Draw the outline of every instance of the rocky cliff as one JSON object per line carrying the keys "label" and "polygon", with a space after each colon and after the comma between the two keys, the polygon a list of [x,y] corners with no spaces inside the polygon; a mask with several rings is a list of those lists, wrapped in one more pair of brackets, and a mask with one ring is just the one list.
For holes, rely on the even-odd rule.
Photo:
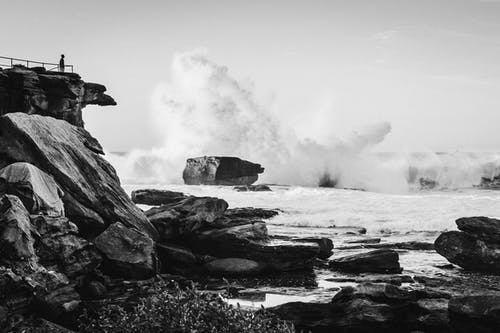
{"label": "rocky cliff", "polygon": [[19,65],[13,68],[0,70],[0,115],[15,112],[20,112],[30,114],[37,114],[62,119],[75,126],[83,127],[82,110],[85,106],[91,104],[104,106],[117,104],[111,96],[105,94],[106,87],[100,84],[84,82],[78,74],[47,71],[43,68],[27,68]]}

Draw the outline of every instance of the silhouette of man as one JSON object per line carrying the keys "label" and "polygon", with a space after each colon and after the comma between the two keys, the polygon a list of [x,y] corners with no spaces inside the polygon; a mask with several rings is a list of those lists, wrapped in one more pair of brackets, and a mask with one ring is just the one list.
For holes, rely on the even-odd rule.
{"label": "silhouette of man", "polygon": [[64,58],[65,58],[64,54],[61,54],[61,57],[59,63],[59,68],[60,72],[64,72],[65,70],[65,65]]}

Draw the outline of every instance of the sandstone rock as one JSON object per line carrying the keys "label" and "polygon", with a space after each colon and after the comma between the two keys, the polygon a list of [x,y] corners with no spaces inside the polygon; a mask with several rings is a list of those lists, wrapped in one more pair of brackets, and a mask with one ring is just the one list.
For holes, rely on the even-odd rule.
{"label": "sandstone rock", "polygon": [[399,264],[399,256],[396,251],[383,249],[381,250],[376,250],[364,253],[347,256],[331,260],[329,264],[331,269],[352,272],[394,273],[401,273],[402,269]]}
{"label": "sandstone rock", "polygon": [[224,216],[233,219],[269,219],[280,214],[277,210],[257,208],[251,207],[243,207],[241,208],[235,208],[227,209]]}
{"label": "sandstone rock", "polygon": [[465,217],[457,219],[456,222],[458,229],[469,234],[486,241],[500,244],[500,220],[498,219],[481,216],[477,217]]}
{"label": "sandstone rock", "polygon": [[203,157],[191,158],[187,160],[183,175],[184,183],[190,185],[198,185],[202,184],[209,185],[249,185],[257,181],[258,175],[264,171],[260,164],[257,164],[234,157],[203,156]]}
{"label": "sandstone rock", "polygon": [[154,206],[166,205],[179,202],[187,197],[187,196],[180,192],[169,191],[167,190],[145,189],[141,189],[132,191],[131,197],[133,202],[137,204],[142,204]]}
{"label": "sandstone rock", "polygon": [[66,218],[62,217],[57,218],[44,216],[33,216],[31,222],[38,234],[37,240],[35,244],[36,253],[40,259],[39,262],[46,267],[52,267],[57,270],[63,272],[69,277],[89,273],[99,266],[101,262],[101,257],[93,245],[78,235],[78,228]]}
{"label": "sandstone rock", "polygon": [[257,223],[236,226],[225,228],[202,231],[196,234],[191,241],[190,246],[195,249],[200,253],[207,254],[220,258],[240,258],[252,260],[264,265],[270,271],[289,271],[311,269],[314,260],[319,254],[320,250],[318,244],[308,243],[301,243],[286,241],[268,241],[267,230],[263,222],[255,222]]}
{"label": "sandstone rock", "polygon": [[17,161],[30,163],[53,176],[55,180],[65,193],[63,200],[67,217],[78,225],[81,233],[96,235],[109,224],[117,221],[128,227],[144,231],[154,239],[157,239],[157,232],[140,209],[137,208],[120,186],[119,180],[113,167],[99,155],[104,153],[101,147],[95,138],[82,128],[73,126],[64,121],[48,117],[18,113],[10,113],[0,117],[0,152],[4,160],[11,162]]}
{"label": "sandstone rock", "polygon": [[157,252],[159,260],[162,262],[162,266],[169,266],[175,263],[185,265],[195,265],[200,264],[202,260],[194,253],[189,249],[181,246],[170,244],[156,244]]}
{"label": "sandstone rock", "polygon": [[230,277],[235,276],[250,276],[258,274],[262,272],[265,266],[253,260],[238,258],[224,258],[222,259],[216,259],[207,263],[204,265],[208,272],[213,275]]}
{"label": "sandstone rock", "polygon": [[1,192],[15,195],[20,198],[27,210],[32,214],[44,214],[52,216],[64,216],[64,207],[61,198],[64,194],[60,188],[55,182],[53,178],[32,164],[21,162],[15,162],[0,170]]}
{"label": "sandstone rock", "polygon": [[493,190],[500,189],[500,175],[498,175],[491,178],[486,177],[482,177],[481,180],[480,185],[479,183],[478,187],[484,189],[488,189]]}
{"label": "sandstone rock", "polygon": [[29,215],[19,198],[11,195],[5,195],[0,198],[0,259],[25,260],[35,257],[34,246],[33,248],[34,241],[31,235],[31,229]]}
{"label": "sandstone rock", "polygon": [[191,196],[170,204],[166,204],[159,207],[154,207],[144,213],[160,233],[163,240],[168,240],[189,235],[201,228],[212,223],[218,218],[223,216],[228,206],[227,202],[221,199],[209,197],[197,197]]}
{"label": "sandstone rock", "polygon": [[101,267],[108,275],[134,279],[144,279],[150,277],[156,270],[155,262],[153,261],[154,249],[154,242],[148,235],[135,229],[131,229],[118,222],[113,224],[95,239],[95,246],[105,255],[105,260]]}
{"label": "sandstone rock", "polygon": [[448,308],[450,317],[451,325],[455,332],[497,332],[500,325],[500,295],[480,295],[457,297],[450,299]]}
{"label": "sandstone rock", "polygon": [[435,248],[437,252],[443,256],[449,261],[466,269],[471,270],[500,274],[500,244],[487,242],[464,232],[454,231],[450,231],[441,234],[435,241]]}
{"label": "sandstone rock", "polygon": [[116,105],[115,101],[109,96],[105,94],[106,88],[102,85],[83,82],[78,74],[70,73],[51,72],[42,70],[34,70],[17,66],[11,69],[0,70],[0,115],[17,112],[45,115],[64,120],[76,126],[83,127],[82,108],[89,104],[106,105]]}
{"label": "sandstone rock", "polygon": [[239,192],[255,192],[272,191],[270,187],[267,185],[262,184],[258,185],[253,185],[237,186],[233,188],[235,190]]}

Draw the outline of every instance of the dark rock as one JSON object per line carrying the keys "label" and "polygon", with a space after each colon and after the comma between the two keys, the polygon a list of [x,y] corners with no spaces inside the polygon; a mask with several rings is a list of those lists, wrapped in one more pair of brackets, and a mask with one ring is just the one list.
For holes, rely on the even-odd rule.
{"label": "dark rock", "polygon": [[154,242],[148,235],[135,229],[131,229],[118,222],[113,224],[95,239],[95,246],[102,252],[106,258],[101,267],[106,273],[112,276],[117,276],[134,279],[144,279],[149,277],[155,272],[156,268],[153,258],[154,252]]}
{"label": "dark rock", "polygon": [[434,250],[434,243],[415,241],[409,241],[407,242],[383,243],[367,244],[367,243],[356,245],[341,246],[337,247],[338,250],[357,249],[391,249],[414,250],[423,250],[425,251]]}
{"label": "dark rock", "polygon": [[480,295],[457,297],[450,299],[448,307],[451,325],[455,332],[482,332],[497,332],[500,325],[500,294],[495,295]]}
{"label": "dark rock", "polygon": [[128,197],[120,185],[119,180],[114,169],[105,159],[99,155],[103,153],[101,147],[95,138],[82,128],[73,126],[64,121],[48,117],[18,113],[11,113],[0,117],[0,154],[4,161],[30,163],[53,176],[55,180],[65,193],[63,199],[66,215],[72,221],[78,225],[81,233],[96,235],[109,224],[117,221],[129,227],[144,231],[153,238],[157,239],[157,231],[149,222],[144,214]]}
{"label": "dark rock", "polygon": [[223,216],[228,206],[227,202],[221,199],[210,197],[197,197],[191,196],[175,202],[158,207],[154,207],[144,213],[160,233],[162,240],[169,240],[187,236],[199,229],[212,223],[218,218]]}
{"label": "dark rock", "polygon": [[399,256],[396,251],[383,249],[381,250],[376,250],[364,253],[347,256],[331,260],[329,264],[331,269],[357,273],[358,272],[389,273],[401,273],[402,269],[399,264]]}
{"label": "dark rock", "polygon": [[380,243],[381,239],[379,238],[364,238],[362,239],[358,239],[347,241],[344,243],[353,244],[376,244]]}
{"label": "dark rock", "polygon": [[212,275],[221,276],[249,276],[256,275],[262,272],[265,268],[265,266],[255,261],[247,259],[237,258],[224,258],[222,259],[216,259],[205,264],[204,266],[207,271]]}
{"label": "dark rock", "polygon": [[318,186],[321,187],[330,188],[334,188],[337,186],[338,180],[334,178],[327,172],[326,172],[319,178],[318,182]]}
{"label": "dark rock", "polygon": [[491,178],[486,177],[482,177],[481,180],[480,185],[479,183],[478,187],[484,189],[488,189],[495,190],[500,189],[500,175],[498,175]]}
{"label": "dark rock", "polygon": [[318,245],[314,243],[302,243],[286,241],[267,241],[267,230],[263,222],[257,222],[255,223],[219,229],[213,229],[199,232],[191,241],[190,246],[195,249],[200,253],[207,254],[221,258],[238,258],[249,259],[265,265],[268,270],[273,271],[289,271],[311,269],[314,258],[318,257],[320,250]]}
{"label": "dark rock", "polygon": [[328,227],[334,235],[341,234],[350,234],[354,235],[359,234],[366,234],[367,230],[363,227],[351,226],[342,226],[332,225]]}
{"label": "dark rock", "polygon": [[443,256],[449,261],[466,269],[471,270],[500,274],[500,244],[487,242],[479,239],[465,232],[454,231],[450,231],[441,234],[436,240],[434,245],[437,252]]}
{"label": "dark rock", "polygon": [[62,119],[76,126],[83,127],[82,108],[89,104],[106,105],[117,105],[111,96],[104,94],[106,88],[102,85],[91,83],[86,83],[76,74],[34,70],[23,67],[15,67],[11,69],[0,70],[0,115],[17,112],[22,112],[28,114],[37,114]]}
{"label": "dark rock", "polygon": [[498,219],[481,216],[477,217],[465,217],[457,219],[456,222],[458,229],[469,234],[486,241],[500,244],[500,220]]}
{"label": "dark rock", "polygon": [[323,259],[328,259],[333,253],[333,251],[332,251],[334,247],[332,239],[326,238],[304,237],[302,238],[292,238],[291,240],[295,242],[315,243],[318,244],[320,251],[318,255],[318,258]]}
{"label": "dark rock", "polygon": [[20,162],[15,162],[0,170],[0,192],[14,195],[21,199],[23,204],[30,214],[44,214],[54,216],[64,216],[64,207],[61,198],[64,194],[52,177],[35,166],[28,163]]}
{"label": "dark rock", "polygon": [[269,219],[280,214],[277,210],[267,209],[248,207],[244,207],[242,208],[235,208],[227,209],[224,216],[233,219]]}
{"label": "dark rock", "polygon": [[184,183],[190,185],[198,185],[202,184],[209,185],[249,185],[257,181],[258,175],[264,171],[260,164],[257,164],[234,157],[203,156],[203,157],[191,158],[187,160],[183,175]]}
{"label": "dark rock", "polygon": [[449,322],[447,312],[447,300],[429,298],[427,294],[409,291],[390,284],[377,284],[367,283],[355,287],[346,287],[334,296],[330,303],[305,303],[299,302],[287,303],[267,310],[277,314],[280,318],[293,321],[298,331],[302,330],[314,332],[409,332],[413,331],[438,332],[449,332]]}
{"label": "dark rock", "polygon": [[3,195],[0,199],[0,259],[21,260],[29,259],[35,257],[35,253],[33,245],[34,241],[31,235],[31,228],[29,214],[18,197],[10,195]]}
{"label": "dark rock", "polygon": [[132,191],[131,197],[133,202],[137,204],[142,204],[154,206],[165,205],[176,203],[186,198],[187,196],[180,192],[169,191],[167,190],[143,189],[141,190],[136,190]]}
{"label": "dark rock", "polygon": [[420,189],[423,190],[431,190],[437,187],[439,184],[438,182],[434,180],[429,178],[428,178],[423,177],[419,178]]}
{"label": "dark rock", "polygon": [[59,271],[63,272],[69,277],[89,273],[99,266],[101,262],[101,257],[93,245],[78,235],[78,228],[66,218],[62,217],[33,216],[31,222],[38,234],[35,245],[36,253],[40,259],[40,263],[46,267],[52,267]]}
{"label": "dark rock", "polygon": [[255,192],[272,191],[270,187],[267,185],[262,184],[258,185],[253,185],[237,186],[233,188],[235,190],[239,192]]}
{"label": "dark rock", "polygon": [[180,246],[171,244],[161,244],[157,243],[156,246],[158,258],[162,264],[162,267],[168,267],[172,266],[176,264],[178,265],[189,266],[191,265],[196,266],[202,262],[202,258],[201,258],[196,254],[189,249],[185,247]]}

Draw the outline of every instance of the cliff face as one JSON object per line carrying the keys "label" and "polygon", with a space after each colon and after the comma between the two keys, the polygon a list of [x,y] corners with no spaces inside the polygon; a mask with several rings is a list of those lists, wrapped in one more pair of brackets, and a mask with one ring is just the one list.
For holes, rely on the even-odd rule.
{"label": "cliff face", "polygon": [[43,68],[27,68],[20,66],[8,69],[0,69],[0,115],[16,112],[49,116],[64,120],[75,126],[84,127],[82,116],[82,108],[90,104],[105,106],[117,104],[111,96],[104,94],[106,87],[100,84],[84,82],[78,74],[47,71]]}

